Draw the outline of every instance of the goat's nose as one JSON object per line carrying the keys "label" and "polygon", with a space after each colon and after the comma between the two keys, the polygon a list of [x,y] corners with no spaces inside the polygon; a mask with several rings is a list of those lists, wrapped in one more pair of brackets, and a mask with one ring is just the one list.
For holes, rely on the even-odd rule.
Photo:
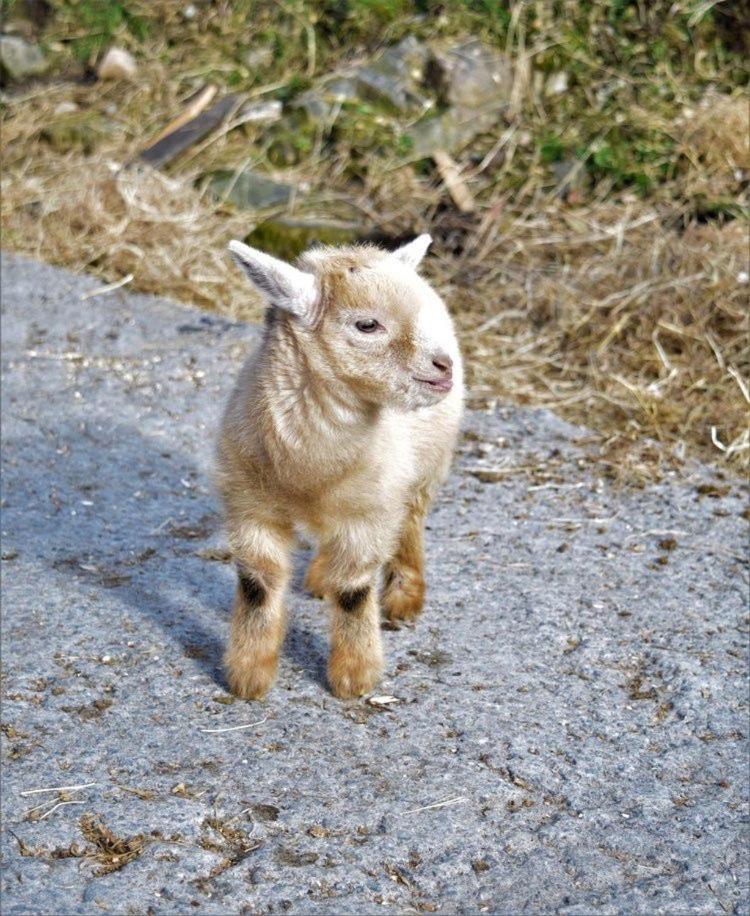
{"label": "goat's nose", "polygon": [[451,376],[453,363],[452,358],[448,355],[444,353],[438,353],[433,356],[431,364],[443,374],[449,377]]}

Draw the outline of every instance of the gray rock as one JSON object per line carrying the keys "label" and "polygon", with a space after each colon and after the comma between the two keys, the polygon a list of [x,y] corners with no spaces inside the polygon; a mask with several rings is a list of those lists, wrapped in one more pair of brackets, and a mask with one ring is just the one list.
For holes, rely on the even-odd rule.
{"label": "gray rock", "polygon": [[335,74],[325,78],[312,88],[301,94],[294,102],[294,107],[304,110],[310,118],[316,121],[329,119],[342,103],[356,101],[359,96],[359,85],[356,77],[339,74]]}
{"label": "gray rock", "polygon": [[422,119],[410,127],[406,132],[409,143],[407,154],[408,158],[424,158],[431,155],[436,150],[444,150],[456,153],[461,151],[478,135],[496,128],[502,113],[493,109],[461,111],[456,109],[449,109],[441,113]]}
{"label": "gray rock", "polygon": [[563,71],[558,71],[549,75],[545,83],[545,95],[552,96],[563,94],[567,92],[569,84],[569,80],[567,72]]}
{"label": "gray rock", "polygon": [[0,35],[0,69],[5,77],[14,82],[21,82],[31,77],[42,75],[47,71],[49,65],[40,48],[18,36],[10,35]]}
{"label": "gray rock", "polygon": [[222,170],[212,173],[208,182],[208,187],[215,196],[231,202],[241,209],[258,210],[287,203],[297,190],[294,185],[276,180],[264,175],[258,174],[248,168],[238,174],[231,170]]}
{"label": "gray rock", "polygon": [[278,100],[257,100],[243,105],[233,120],[237,125],[249,123],[265,125],[277,122],[281,119],[283,107],[282,102]]}
{"label": "gray rock", "polygon": [[428,57],[428,49],[415,38],[410,36],[386,50],[369,64],[325,77],[311,89],[300,95],[294,104],[306,111],[311,118],[324,121],[343,103],[363,100],[378,103],[398,112],[411,112],[427,107],[428,103],[420,89]]}
{"label": "gray rock", "polygon": [[362,95],[385,103],[402,112],[425,107],[426,103],[420,91],[420,86],[423,80],[428,56],[427,48],[414,37],[409,36],[396,45],[388,49],[371,64],[360,69],[357,74],[357,82]]}
{"label": "gray rock", "polygon": [[513,83],[512,68],[507,58],[477,40],[471,40],[454,46],[434,49],[430,72],[431,78],[439,94],[439,99],[442,104],[456,107],[461,110],[483,108],[487,106],[499,106],[509,101]]}
{"label": "gray rock", "polygon": [[218,127],[237,110],[239,99],[238,94],[230,94],[220,99],[209,108],[175,130],[153,143],[138,155],[141,160],[155,167],[163,166],[174,159]]}
{"label": "gray rock", "polygon": [[[325,686],[326,612],[300,590],[303,554],[289,599],[290,623],[278,684],[262,705],[228,701],[220,668],[235,575],[224,562],[210,472],[218,413],[257,330],[151,297],[117,292],[81,300],[102,282],[6,255],[2,259],[3,419],[2,897],[4,914],[184,913],[655,913],[749,913],[747,825],[748,795],[746,500],[740,486],[699,465],[640,491],[616,489],[602,480],[584,431],[541,411],[501,408],[467,415],[463,450],[428,522],[428,607],[416,627],[384,632],[387,668],[378,693],[401,700],[385,709],[332,699]],[[95,815],[122,840],[142,834],[146,842],[121,869],[105,875],[80,827],[81,815]],[[22,792],[94,783],[67,795]],[[475,474],[496,468],[498,483],[483,483]]]}
{"label": "gray rock", "polygon": [[437,114],[430,114],[410,127],[406,135],[410,142],[408,156],[422,159],[440,149],[455,153],[459,152],[481,133],[496,129],[509,100],[512,87],[512,71],[505,57],[493,51],[476,39],[453,47],[435,49],[428,71],[428,78],[438,95],[438,100],[445,110]]}
{"label": "gray rock", "polygon": [[579,191],[585,186],[586,176],[585,163],[574,157],[568,157],[551,163],[549,167],[553,176],[556,186],[556,193],[565,199],[574,191]]}

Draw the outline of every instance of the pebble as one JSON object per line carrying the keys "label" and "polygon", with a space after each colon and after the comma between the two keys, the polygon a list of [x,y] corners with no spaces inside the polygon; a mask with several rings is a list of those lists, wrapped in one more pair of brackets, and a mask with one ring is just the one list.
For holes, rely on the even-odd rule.
{"label": "pebble", "polygon": [[107,50],[98,67],[98,75],[101,80],[112,81],[132,80],[136,77],[138,68],[135,60],[129,52],[123,49],[113,47]]}

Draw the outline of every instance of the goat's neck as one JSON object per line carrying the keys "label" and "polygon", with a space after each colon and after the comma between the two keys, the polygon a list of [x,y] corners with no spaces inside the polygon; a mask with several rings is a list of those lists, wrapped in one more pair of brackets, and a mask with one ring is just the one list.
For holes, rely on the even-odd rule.
{"label": "goat's neck", "polygon": [[356,451],[370,436],[377,422],[379,409],[363,404],[345,389],[326,366],[314,364],[301,346],[293,330],[283,321],[269,327],[265,345],[266,370],[263,375],[264,401],[275,439],[297,449],[312,448],[319,454],[329,446],[338,453]]}

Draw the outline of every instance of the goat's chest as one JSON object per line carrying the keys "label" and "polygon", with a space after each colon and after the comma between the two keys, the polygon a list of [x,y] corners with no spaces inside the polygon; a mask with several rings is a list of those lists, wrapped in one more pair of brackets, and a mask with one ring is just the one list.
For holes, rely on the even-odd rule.
{"label": "goat's chest", "polygon": [[314,531],[321,532],[346,520],[362,520],[390,515],[399,516],[415,483],[416,471],[415,457],[408,441],[386,429],[363,448],[350,450],[344,443],[338,451],[321,451],[316,455],[310,455],[304,497],[295,502],[299,521]]}

